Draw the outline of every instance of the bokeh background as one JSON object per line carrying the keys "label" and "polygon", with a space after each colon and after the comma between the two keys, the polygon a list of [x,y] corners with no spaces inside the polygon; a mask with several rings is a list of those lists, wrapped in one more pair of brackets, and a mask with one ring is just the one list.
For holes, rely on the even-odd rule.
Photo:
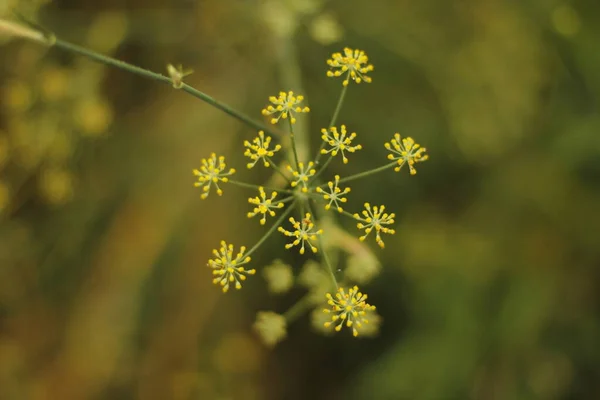
{"label": "bokeh background", "polygon": [[[383,319],[377,337],[354,340],[347,330],[328,338],[315,331],[306,314],[289,326],[287,339],[269,350],[251,329],[257,310],[284,311],[304,295],[300,288],[279,296],[270,295],[261,274],[248,281],[242,291],[224,295],[212,283],[206,262],[221,239],[250,245],[264,230],[246,217],[248,192],[227,185],[224,196],[200,200],[191,171],[212,151],[224,154],[243,179],[261,184],[269,175],[244,168],[242,143],[256,132],[183,92],[67,53],[18,40],[3,40],[0,46],[0,399],[600,399],[600,40],[600,4],[595,0],[379,0],[368,2],[353,0],[104,0],[0,0],[0,16],[10,18],[13,8],[67,40],[162,73],[168,62],[195,69],[186,82],[258,119],[268,96],[288,88],[305,94],[312,111],[302,122],[305,143],[314,149],[334,109],[342,82],[325,77],[327,57],[346,46],[364,49],[375,66],[372,84],[351,85],[339,121],[358,133],[364,147],[346,167],[334,162],[331,172],[345,175],[380,165],[386,154],[383,144],[396,132],[414,137],[431,155],[415,175],[387,173],[354,183],[350,205],[358,209],[364,200],[385,204],[397,214],[397,234],[386,239],[386,250],[373,249],[383,264],[380,274],[364,288]],[[258,269],[278,257],[299,269],[306,259],[283,250],[283,238],[274,238],[253,259]],[[354,233],[353,222],[340,219],[339,224]]]}

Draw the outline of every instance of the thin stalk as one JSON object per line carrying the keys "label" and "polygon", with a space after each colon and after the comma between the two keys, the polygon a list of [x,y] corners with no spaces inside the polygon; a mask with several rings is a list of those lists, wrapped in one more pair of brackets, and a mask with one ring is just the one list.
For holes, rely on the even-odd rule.
{"label": "thin stalk", "polygon": [[249,256],[259,248],[266,240],[282,223],[295,207],[295,202],[290,205],[272,225],[269,229],[259,240],[246,254],[246,256]]}
{"label": "thin stalk", "polygon": [[[338,283],[334,272],[333,267],[325,250],[322,235],[318,235],[318,240],[321,251],[319,253],[322,257],[327,267],[328,272],[336,289],[338,288]],[[316,216],[309,202],[305,202],[311,215]]]}
{"label": "thin stalk", "polygon": [[329,126],[330,127],[334,126],[337,121],[338,116],[345,98],[346,93],[349,85],[345,85],[347,86],[343,86],[338,102],[334,111],[334,113],[330,121]]}
{"label": "thin stalk", "polygon": [[309,183],[309,184],[316,181],[316,180],[327,167],[331,162],[333,158],[333,156],[330,156],[330,157],[316,173],[311,179],[311,180]]}
{"label": "thin stalk", "polygon": [[278,165],[274,163],[270,157],[265,157],[269,163],[271,168],[272,168],[288,182],[289,185],[291,182],[287,175],[285,173]]}
{"label": "thin stalk", "polygon": [[[338,116],[345,98],[348,86],[349,85],[345,85],[342,90],[335,109],[327,129],[335,125],[337,121]],[[321,150],[325,147],[326,143],[325,141],[322,141],[316,157],[315,164],[318,164],[321,156]]]}
{"label": "thin stalk", "polygon": [[[118,68],[146,78],[154,80],[165,84],[172,85],[173,81],[167,76],[109,57],[85,48],[65,41],[57,38],[53,44],[53,46],[62,50],[89,58],[99,63]],[[244,114],[233,109],[227,105],[196,89],[184,83],[180,89],[235,118],[252,128],[263,131],[273,136],[279,136],[279,133],[273,131],[266,126],[252,119]]]}
{"label": "thin stalk", "polygon": [[[340,213],[346,216],[347,216],[356,221],[357,219],[353,214],[344,210]],[[361,223],[362,222],[365,222],[364,219],[360,218]]]}
{"label": "thin stalk", "polygon": [[262,186],[260,185],[251,184],[235,180],[229,179],[227,182],[238,186],[255,190],[259,190],[260,187],[263,187],[263,189],[271,191],[281,192],[282,193],[293,194],[293,191],[285,189],[280,189]]}
{"label": "thin stalk", "polygon": [[[339,183],[346,182],[357,179],[362,178],[381,172],[394,167],[395,166],[397,166],[397,162],[395,160],[394,162],[384,165],[374,169],[362,172],[357,174],[342,178],[339,181]],[[321,186],[325,186],[324,183],[323,185],[319,185]]]}
{"label": "thin stalk", "polygon": [[309,293],[304,296],[297,302],[285,312],[284,311],[283,316],[286,320],[288,324],[296,320],[298,317],[311,308],[316,304],[314,300],[314,294]]}
{"label": "thin stalk", "polygon": [[291,144],[293,152],[295,162],[296,166],[296,170],[299,170],[299,161],[295,139],[293,128],[293,125],[291,121],[291,115],[288,119],[288,120],[290,131]]}
{"label": "thin stalk", "polygon": [[296,197],[294,196],[290,196],[288,197],[287,197],[281,200],[277,200],[277,202],[283,203],[287,203],[288,202],[296,199]]}

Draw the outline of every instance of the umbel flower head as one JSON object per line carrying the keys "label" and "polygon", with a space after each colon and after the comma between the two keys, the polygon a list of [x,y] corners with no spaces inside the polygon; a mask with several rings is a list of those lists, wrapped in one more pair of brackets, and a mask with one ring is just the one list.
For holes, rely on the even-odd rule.
{"label": "umbel flower head", "polygon": [[354,218],[360,221],[357,225],[358,229],[365,229],[365,234],[358,239],[364,241],[374,228],[376,232],[376,243],[382,248],[386,247],[379,233],[394,234],[396,230],[383,226],[393,224],[395,215],[394,213],[384,213],[385,207],[384,205],[371,207],[369,203],[364,203],[365,210],[362,211],[362,217],[357,213],[353,214]]}
{"label": "umbel flower head", "polygon": [[327,71],[327,77],[339,77],[346,73],[343,83],[344,87],[348,85],[350,79],[351,79],[358,84],[364,81],[365,82],[369,83],[373,80],[366,74],[374,70],[373,65],[368,64],[368,56],[361,50],[354,50],[350,48],[344,48],[343,53],[336,53],[332,54],[331,59],[327,59],[327,64],[334,70]]}
{"label": "umbel flower head", "polygon": [[226,167],[224,155],[217,158],[216,153],[212,153],[208,159],[202,159],[200,169],[194,169],[193,172],[198,178],[198,182],[194,182],[194,186],[198,187],[202,186],[202,193],[201,198],[206,199],[210,192],[211,186],[214,184],[217,190],[217,194],[221,196],[223,192],[218,185],[218,181],[227,182],[229,176],[235,173],[234,167],[225,172]]}
{"label": "umbel flower head", "polygon": [[274,148],[270,149],[269,148],[272,138],[264,135],[264,131],[258,131],[258,136],[253,139],[252,143],[248,141],[244,141],[244,146],[247,147],[244,155],[250,158],[253,162],[248,163],[246,167],[251,168],[260,160],[262,160],[265,167],[269,167],[270,163],[269,158],[274,156],[275,152],[279,151],[281,149],[281,145],[277,144]]}
{"label": "umbel flower head", "polygon": [[248,275],[254,275],[257,271],[254,269],[246,270],[243,266],[251,261],[251,257],[243,255],[247,249],[243,245],[238,253],[234,258],[234,248],[232,244],[228,245],[225,241],[221,241],[219,250],[213,250],[214,259],[209,260],[207,265],[213,269],[214,278],[213,283],[222,286],[223,293],[229,290],[230,284],[234,283],[236,289],[241,289],[242,285],[241,282],[245,281]]}
{"label": "umbel flower head", "polygon": [[351,144],[356,137],[356,133],[354,132],[347,136],[346,125],[341,125],[339,133],[336,127],[330,127],[328,132],[326,128],[321,129],[322,135],[322,139],[331,147],[328,149],[322,149],[320,153],[325,154],[331,153],[332,156],[336,156],[338,152],[342,154],[343,162],[348,164],[348,160],[345,154],[345,151],[352,153],[363,148],[360,144],[353,146]]}
{"label": "umbel flower head", "polygon": [[399,133],[396,132],[390,143],[385,143],[385,148],[392,153],[388,155],[388,159],[397,161],[398,165],[394,170],[398,173],[404,164],[408,164],[411,175],[415,175],[417,172],[414,167],[414,163],[426,161],[428,159],[428,155],[424,154],[426,152],[426,148],[422,147],[418,144],[410,137],[402,139]]}
{"label": "umbel flower head", "polygon": [[323,312],[332,314],[331,321],[326,322],[324,325],[326,328],[335,323],[335,331],[340,331],[345,323],[347,328],[351,328],[355,337],[359,335],[359,330],[363,325],[368,323],[366,316],[367,311],[375,310],[375,306],[366,303],[367,295],[360,292],[358,287],[354,286],[346,292],[344,288],[340,287],[334,297],[330,293],[326,293],[327,303],[331,308],[325,308]]}
{"label": "umbel flower head", "polygon": [[315,164],[311,161],[305,166],[303,162],[298,163],[298,170],[294,170],[290,165],[287,166],[287,170],[291,172],[294,179],[295,180],[291,182],[291,186],[294,187],[301,185],[302,187],[301,192],[308,193],[308,188],[307,184],[309,180],[317,171],[313,168]]}
{"label": "umbel flower head", "polygon": [[325,207],[326,210],[329,210],[333,205],[339,213],[343,212],[343,208],[338,204],[347,202],[347,198],[342,197],[351,191],[351,188],[348,187],[342,190],[338,187],[340,176],[336,175],[334,178],[336,182],[330,181],[327,184],[329,191],[327,191],[318,186],[316,189],[317,192],[322,194],[324,199],[329,202]]}
{"label": "umbel flower head", "polygon": [[295,124],[296,120],[293,113],[306,113],[310,111],[309,107],[302,107],[298,105],[305,99],[302,95],[294,96],[293,92],[289,91],[288,93],[284,92],[280,92],[278,97],[270,96],[269,100],[272,104],[262,110],[262,114],[266,116],[274,115],[270,122],[275,125],[281,118],[287,119],[289,115],[291,124]]}
{"label": "umbel flower head", "polygon": [[248,218],[251,218],[259,214],[263,214],[259,224],[264,225],[266,222],[266,218],[267,214],[273,217],[276,215],[274,209],[279,209],[285,206],[282,202],[276,202],[275,199],[277,196],[277,194],[274,190],[271,194],[270,198],[266,198],[266,193],[263,187],[259,187],[259,196],[253,198],[249,198],[248,202],[256,206],[252,211],[247,214]]}
{"label": "umbel flower head", "polygon": [[289,231],[282,227],[278,227],[278,230],[286,236],[297,238],[291,243],[286,244],[285,248],[289,249],[294,246],[301,245],[299,252],[300,254],[304,254],[305,250],[305,244],[308,245],[313,253],[317,253],[317,247],[312,242],[317,241],[317,236],[323,233],[322,229],[315,230],[310,213],[306,213],[304,218],[300,221],[296,221],[292,216],[289,220],[295,230]]}

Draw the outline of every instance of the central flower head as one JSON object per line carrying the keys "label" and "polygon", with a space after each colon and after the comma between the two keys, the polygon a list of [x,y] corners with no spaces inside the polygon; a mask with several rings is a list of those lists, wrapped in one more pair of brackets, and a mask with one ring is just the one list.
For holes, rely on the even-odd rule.
{"label": "central flower head", "polygon": [[284,92],[280,92],[278,97],[270,96],[269,100],[272,104],[267,106],[262,110],[262,114],[266,116],[275,115],[270,121],[272,124],[276,124],[280,119],[287,119],[289,115],[291,124],[295,124],[296,120],[293,113],[307,113],[310,111],[309,107],[302,107],[298,105],[305,99],[302,95],[294,95],[293,91],[289,91],[288,93]]}

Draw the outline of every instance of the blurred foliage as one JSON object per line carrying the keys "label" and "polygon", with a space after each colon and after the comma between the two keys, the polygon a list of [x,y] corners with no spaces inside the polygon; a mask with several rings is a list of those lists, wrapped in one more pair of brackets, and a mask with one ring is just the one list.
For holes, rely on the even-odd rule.
{"label": "blurred foliage", "polygon": [[[414,177],[389,173],[356,183],[351,192],[385,204],[397,214],[397,234],[388,238],[375,270],[381,275],[366,288],[382,319],[379,336],[352,341],[349,335],[323,336],[309,328],[309,314],[288,327],[287,339],[271,350],[263,346],[250,328],[258,310],[284,311],[303,295],[300,291],[272,297],[260,278],[226,297],[213,285],[205,263],[220,239],[245,241],[259,231],[246,217],[248,199],[242,189],[230,188],[221,199],[200,200],[190,171],[211,151],[220,151],[239,166],[244,165],[242,143],[255,133],[218,111],[175,90],[53,50],[14,40],[0,46],[0,399],[309,399],[596,399],[600,391],[600,115],[597,102],[600,94],[600,3],[590,0],[341,1],[199,0],[108,2],[57,0],[43,7],[40,1],[0,0],[0,17],[16,8],[66,39],[159,72],[170,62],[196,70],[185,82],[256,117],[267,96],[300,81],[312,111],[304,128],[312,148],[318,147],[319,129],[327,124],[339,93],[339,83],[325,77],[325,59],[346,45],[366,50],[375,66],[372,84],[350,89],[339,120],[360,134],[366,157],[347,167],[355,172],[373,166],[368,159],[385,159],[384,143],[397,131],[427,146],[431,158]],[[265,267],[278,257],[298,274],[306,259],[287,253],[275,239],[254,260]],[[359,195],[348,204],[360,208]]]}

